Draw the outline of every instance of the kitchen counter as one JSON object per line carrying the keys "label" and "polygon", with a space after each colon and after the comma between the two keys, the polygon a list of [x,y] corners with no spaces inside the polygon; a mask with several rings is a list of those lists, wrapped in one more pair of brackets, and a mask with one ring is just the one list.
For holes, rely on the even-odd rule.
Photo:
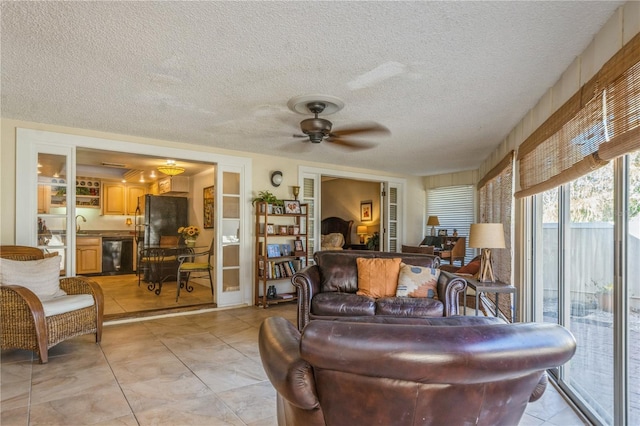
{"label": "kitchen counter", "polygon": [[86,237],[93,237],[126,238],[135,238],[135,232],[131,231],[120,231],[98,230],[82,230],[76,233],[77,238]]}

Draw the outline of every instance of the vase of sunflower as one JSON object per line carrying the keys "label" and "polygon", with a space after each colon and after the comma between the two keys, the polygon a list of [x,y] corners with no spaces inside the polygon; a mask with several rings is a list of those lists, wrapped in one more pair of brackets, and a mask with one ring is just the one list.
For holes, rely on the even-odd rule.
{"label": "vase of sunflower", "polygon": [[200,233],[200,229],[196,226],[191,225],[186,227],[180,227],[177,232],[182,235],[186,245],[189,247],[195,247],[196,240]]}

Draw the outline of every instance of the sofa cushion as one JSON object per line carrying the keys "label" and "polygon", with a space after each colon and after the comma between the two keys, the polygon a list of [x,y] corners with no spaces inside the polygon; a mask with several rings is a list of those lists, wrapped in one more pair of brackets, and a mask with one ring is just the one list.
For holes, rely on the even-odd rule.
{"label": "sofa cushion", "polygon": [[94,300],[92,295],[88,294],[80,294],[76,295],[67,295],[46,300],[42,302],[44,313],[46,317],[57,315],[92,306],[94,305]]}
{"label": "sofa cushion", "polygon": [[385,315],[399,317],[442,317],[444,314],[444,305],[440,300],[429,298],[390,297],[378,299],[376,302],[376,315]]}
{"label": "sofa cushion", "polygon": [[375,299],[365,296],[360,296],[352,293],[330,292],[316,294],[311,301],[311,314],[323,316],[355,316],[364,315],[362,316],[375,315],[376,310],[375,303]]}
{"label": "sofa cushion", "polygon": [[357,294],[377,298],[391,296],[395,295],[398,282],[398,278],[401,262],[401,258],[356,258],[358,274],[358,287]]}
{"label": "sofa cushion", "polygon": [[4,285],[16,285],[24,287],[30,290],[42,301],[66,295],[59,285],[60,273],[60,256],[56,256],[35,260],[21,261],[6,259],[0,259],[0,282]]}
{"label": "sofa cushion", "polygon": [[439,269],[418,266],[401,263],[399,273],[397,289],[395,295],[399,297],[422,297],[437,298],[437,283],[440,272]]}

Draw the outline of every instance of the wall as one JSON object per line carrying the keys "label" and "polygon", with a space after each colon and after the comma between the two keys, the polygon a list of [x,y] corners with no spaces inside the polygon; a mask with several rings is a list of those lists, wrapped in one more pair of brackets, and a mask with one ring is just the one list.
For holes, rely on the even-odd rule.
{"label": "wall", "polygon": [[[0,244],[13,244],[15,240],[15,207],[16,193],[15,189],[16,177],[15,159],[16,127],[94,137],[157,146],[200,152],[214,153],[252,158],[252,178],[253,198],[260,190],[271,190],[278,198],[285,199],[293,198],[290,187],[298,184],[298,166],[324,167],[328,169],[358,173],[374,174],[381,177],[393,176],[407,179],[406,193],[411,204],[407,206],[407,217],[412,218],[412,215],[424,216],[424,190],[420,178],[396,175],[373,170],[341,166],[289,159],[280,157],[235,151],[206,146],[188,144],[177,141],[169,141],[95,131],[41,123],[28,122],[2,118],[0,129]],[[284,179],[282,185],[275,189],[270,182],[270,175],[273,170],[282,170]],[[422,233],[421,227],[411,229],[417,220],[408,220],[405,228],[408,233]],[[121,218],[116,217],[114,224],[120,227]],[[251,199],[245,201],[250,204]]]}
{"label": "wall", "polygon": [[[321,219],[334,216],[339,217],[345,220],[354,220],[351,235],[351,242],[355,244],[359,242],[360,238],[356,233],[356,227],[360,225],[366,225],[368,228],[368,233],[371,234],[380,230],[380,183],[376,182],[361,181],[349,179],[330,179],[322,181],[321,189],[322,209]],[[372,200],[372,220],[368,222],[360,222],[360,202]]]}

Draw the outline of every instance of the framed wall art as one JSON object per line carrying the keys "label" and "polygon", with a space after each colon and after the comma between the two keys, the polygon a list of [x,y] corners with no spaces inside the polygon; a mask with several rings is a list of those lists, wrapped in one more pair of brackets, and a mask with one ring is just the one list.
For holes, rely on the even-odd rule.
{"label": "framed wall art", "polygon": [[363,201],[362,200],[360,209],[361,219],[359,219],[363,222],[368,221],[372,221],[372,202],[373,201],[369,200],[367,201]]}
{"label": "framed wall art", "polygon": [[207,187],[203,188],[203,228],[207,229],[214,228],[214,185]]}

